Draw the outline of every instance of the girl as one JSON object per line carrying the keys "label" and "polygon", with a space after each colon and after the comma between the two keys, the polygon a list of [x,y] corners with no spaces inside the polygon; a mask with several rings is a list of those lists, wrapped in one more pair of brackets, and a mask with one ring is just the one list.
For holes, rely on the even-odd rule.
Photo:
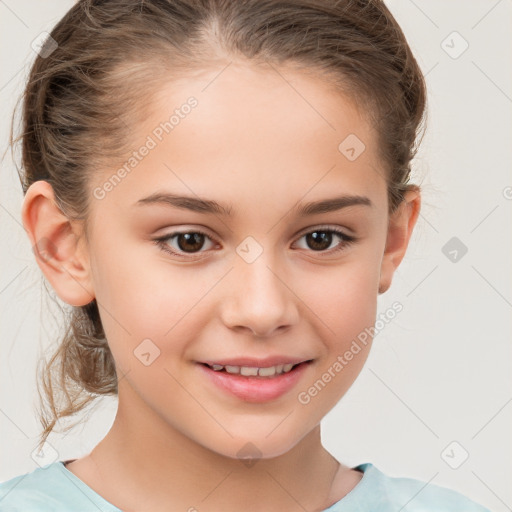
{"label": "girl", "polygon": [[[118,412],[108,435],[84,458],[54,462],[0,484],[0,511],[234,511],[262,511],[443,510],[486,511],[483,507],[452,490],[416,480],[387,476],[369,462],[351,468],[338,462],[321,444],[320,421],[346,393],[361,371],[371,347],[378,295],[386,292],[404,255],[420,210],[420,188],[408,182],[426,102],[425,81],[399,26],[382,1],[274,0],[84,0],[76,3],[47,37],[32,68],[24,96],[22,144],[23,222],[42,272],[60,298],[73,308],[69,324],[58,350],[47,367],[43,386],[49,402],[39,449],[49,450],[46,440],[58,420],[75,414],[97,395],[118,395]],[[53,395],[58,388],[67,393],[68,403],[60,404]]]}

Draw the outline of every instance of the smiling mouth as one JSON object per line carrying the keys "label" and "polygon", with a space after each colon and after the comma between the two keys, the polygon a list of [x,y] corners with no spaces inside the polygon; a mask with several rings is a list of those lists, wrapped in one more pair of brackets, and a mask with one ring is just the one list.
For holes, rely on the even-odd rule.
{"label": "smiling mouth", "polygon": [[254,377],[271,378],[291,372],[298,366],[308,364],[312,362],[312,360],[308,360],[295,364],[290,363],[286,364],[281,364],[268,367],[255,367],[245,366],[225,365],[200,363],[216,372],[242,376],[245,377]]}

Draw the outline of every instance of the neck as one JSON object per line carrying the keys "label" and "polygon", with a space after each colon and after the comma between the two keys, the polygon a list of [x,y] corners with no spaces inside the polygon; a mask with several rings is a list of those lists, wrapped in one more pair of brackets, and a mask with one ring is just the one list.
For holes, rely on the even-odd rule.
{"label": "neck", "polygon": [[315,427],[290,450],[284,454],[274,458],[235,459],[221,455],[197,443],[169,425],[151,410],[142,413],[135,408],[124,410],[120,396],[118,411],[112,427],[105,437],[90,454],[90,462],[95,475],[95,485],[90,486],[106,499],[123,510],[203,510],[228,512],[242,509],[246,511],[323,510],[336,502],[331,487],[335,476],[339,473],[340,465],[322,446],[319,424]]}

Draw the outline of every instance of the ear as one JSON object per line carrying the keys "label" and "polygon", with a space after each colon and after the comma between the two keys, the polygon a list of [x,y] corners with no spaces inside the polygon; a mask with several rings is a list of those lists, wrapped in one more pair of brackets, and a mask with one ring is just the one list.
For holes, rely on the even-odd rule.
{"label": "ear", "polygon": [[383,293],[389,289],[395,271],[401,262],[404,256],[420,211],[421,201],[420,189],[414,186],[404,194],[403,200],[394,212],[390,216],[388,224],[388,230],[386,244],[381,265],[381,269],[379,285],[379,293]]}
{"label": "ear", "polygon": [[90,303],[94,298],[92,284],[90,278],[86,249],[78,234],[79,225],[69,220],[57,206],[52,186],[46,181],[40,180],[33,183],[26,192],[22,207],[22,220],[24,228],[29,237],[36,260],[43,273],[59,297],[65,302],[73,306],[80,306]]}

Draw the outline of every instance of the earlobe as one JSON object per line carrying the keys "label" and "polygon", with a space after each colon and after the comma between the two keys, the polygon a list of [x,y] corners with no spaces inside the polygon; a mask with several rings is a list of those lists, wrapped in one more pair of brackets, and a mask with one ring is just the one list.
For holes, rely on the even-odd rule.
{"label": "earlobe", "polygon": [[378,292],[380,294],[386,292],[390,287],[394,273],[404,257],[415,225],[418,217],[421,205],[421,197],[419,187],[413,187],[404,194],[404,199],[395,212],[390,216],[389,220],[386,244],[381,265],[381,271]]}
{"label": "earlobe", "polygon": [[89,271],[86,250],[76,232],[77,226],[65,216],[56,204],[53,188],[47,181],[40,180],[33,183],[26,192],[22,207],[22,220],[24,228],[30,240],[36,260],[43,273],[61,300],[73,306],[79,306],[87,304],[94,299],[94,295]]}

